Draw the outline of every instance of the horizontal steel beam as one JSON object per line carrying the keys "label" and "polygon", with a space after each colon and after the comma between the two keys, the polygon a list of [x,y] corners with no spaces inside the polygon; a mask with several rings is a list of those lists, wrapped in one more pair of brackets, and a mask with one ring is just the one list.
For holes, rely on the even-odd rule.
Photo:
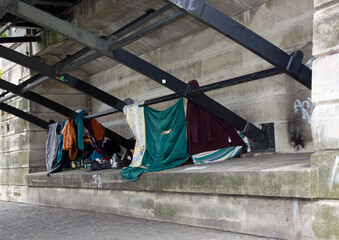
{"label": "horizontal steel beam", "polygon": [[[231,18],[206,3],[205,0],[165,0],[165,1],[173,4],[173,5],[214,29],[225,36],[249,50],[278,68],[282,69],[289,75],[311,90],[311,76],[312,78],[311,70],[305,66],[299,61],[268,41]],[[291,67],[294,65],[298,67]]]}
{"label": "horizontal steel beam", "polygon": [[[276,75],[283,73],[283,71],[277,68],[273,68],[265,70],[259,72],[253,73],[238,77],[206,85],[193,89],[190,92],[191,95],[197,93],[205,92],[218,89],[227,87],[243,83],[260,79]],[[172,100],[180,98],[178,94],[175,93],[164,96],[152,99],[146,100],[142,106],[155,104]],[[114,109],[110,109],[112,110],[108,110],[89,115],[83,118],[86,119],[96,118],[113,114],[117,113],[118,111]]]}
{"label": "horizontal steel beam", "polygon": [[73,6],[74,3],[69,1],[63,1],[57,0],[59,1],[51,0],[40,0],[35,2],[36,5],[41,5],[58,6],[69,7]]}
{"label": "horizontal steel beam", "polygon": [[185,16],[187,15],[181,11],[177,11],[166,17],[144,28],[117,42],[110,45],[108,49],[112,51],[123,47],[139,39],[156,31],[180,19]]}
{"label": "horizontal steel beam", "polygon": [[47,129],[49,124],[45,121],[32,115],[4,103],[0,103],[0,109],[11,114],[23,119],[44,129]]}
{"label": "horizontal steel beam", "polygon": [[110,109],[112,110],[107,110],[102,112],[96,113],[89,115],[85,116],[84,119],[91,119],[105,116],[113,114],[119,112],[119,111],[115,109]]}
{"label": "horizontal steel beam", "polygon": [[0,44],[3,43],[21,42],[39,42],[41,41],[41,37],[39,36],[29,36],[25,37],[6,37],[0,38]]}
{"label": "horizontal steel beam", "polygon": [[264,145],[268,145],[268,140],[266,135],[259,129],[252,124],[248,122],[222,105],[207,96],[203,93],[198,93],[194,95],[190,95],[190,91],[195,87],[185,83],[175,77],[151,64],[136,56],[122,49],[114,51],[113,58],[117,61],[130,68],[142,74],[175,92],[177,94],[186,98],[219,117],[223,120],[228,123],[232,126],[241,131],[249,138]]}
{"label": "horizontal steel beam", "polygon": [[[276,75],[283,73],[283,71],[277,68],[270,68],[272,69],[264,70],[259,72],[253,73],[222,81],[202,86],[192,89],[190,92],[191,96],[193,94],[211,91],[214,90],[231,86],[243,83],[260,79]],[[178,94],[171,94],[157,98],[152,99],[144,101],[144,105],[150,105],[158,103],[165,102],[171,100],[176,99],[180,97]]]}
{"label": "horizontal steel beam", "polygon": [[[157,22],[131,35],[116,43],[113,43],[109,48],[110,51],[126,45],[131,41],[135,41],[139,39],[143,36],[150,33],[155,31],[167,24],[175,20],[175,18],[181,18],[181,16],[173,16],[171,17],[167,17],[166,19],[162,19],[161,22]],[[141,26],[160,15],[170,9],[172,5],[167,5],[152,13],[131,25],[121,30],[119,30],[108,36],[108,38],[114,38],[119,39],[125,35],[131,32]],[[63,68],[61,72],[66,72],[70,70],[90,62],[104,55],[99,50],[86,57]],[[120,44],[118,45],[115,44]]]}
{"label": "horizontal steel beam", "polygon": [[13,6],[9,6],[5,0],[1,0],[0,3],[0,7],[1,9],[26,20],[39,25],[47,29],[51,29],[55,32],[63,35],[70,39],[77,41],[91,49],[98,51],[106,52],[110,43],[110,42],[96,37],[95,35],[73,25],[52,15],[38,9],[25,3],[19,1],[18,3]]}

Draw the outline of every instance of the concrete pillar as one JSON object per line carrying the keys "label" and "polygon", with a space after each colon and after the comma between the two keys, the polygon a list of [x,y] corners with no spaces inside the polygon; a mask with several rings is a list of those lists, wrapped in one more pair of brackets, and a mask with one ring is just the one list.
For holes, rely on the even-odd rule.
{"label": "concrete pillar", "polygon": [[311,158],[311,165],[319,169],[319,185],[320,196],[326,198],[334,198],[339,199],[339,5],[338,1],[332,0],[314,0],[315,11],[313,22],[313,55],[317,58],[313,63],[312,100],[316,106],[313,112],[312,119],[312,130],[315,152]]}

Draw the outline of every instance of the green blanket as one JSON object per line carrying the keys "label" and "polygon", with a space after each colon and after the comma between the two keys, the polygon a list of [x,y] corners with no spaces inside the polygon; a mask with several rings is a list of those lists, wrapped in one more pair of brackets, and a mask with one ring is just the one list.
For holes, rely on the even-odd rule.
{"label": "green blanket", "polygon": [[136,181],[142,172],[159,171],[175,167],[185,162],[188,157],[187,149],[186,128],[186,121],[182,97],[173,106],[163,111],[156,110],[147,106],[144,106],[145,125],[146,145],[145,153],[142,159],[141,167],[129,167],[122,169],[121,176],[128,181]]}

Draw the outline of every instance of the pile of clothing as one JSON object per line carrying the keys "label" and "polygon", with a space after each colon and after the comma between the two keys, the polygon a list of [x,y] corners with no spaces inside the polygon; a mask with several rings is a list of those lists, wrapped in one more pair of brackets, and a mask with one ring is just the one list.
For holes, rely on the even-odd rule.
{"label": "pile of clothing", "polygon": [[[182,97],[174,105],[165,110],[159,111],[148,106],[144,106],[143,102],[134,104],[130,103],[124,107],[124,112],[127,122],[133,133],[136,141],[133,154],[128,150],[124,154],[120,154],[120,146],[106,139],[103,126],[94,119],[82,121],[86,113],[83,109],[78,114],[74,120],[69,120],[49,125],[47,133],[46,152],[46,163],[48,174],[61,171],[69,166],[71,162],[88,161],[91,170],[112,169],[122,168],[120,176],[129,181],[136,181],[143,172],[159,171],[179,166],[191,158],[195,165],[221,161],[240,156],[242,152],[250,152],[250,146],[247,138],[224,121],[193,102],[188,100],[186,117]],[[193,88],[199,87],[197,80],[189,81]],[[89,131],[84,132],[84,126]]]}
{"label": "pile of clothing", "polygon": [[[110,168],[119,169],[129,165],[131,161],[131,154],[128,150],[125,154],[120,154],[120,146],[105,137],[104,127],[100,123],[94,119],[82,120],[86,113],[84,110],[78,110],[76,118],[56,123],[51,123],[48,127],[47,131],[46,152],[46,157],[47,177],[52,173],[59,172],[65,169],[72,168],[77,168],[89,165],[90,171],[106,169]],[[85,126],[87,130],[85,133]]]}

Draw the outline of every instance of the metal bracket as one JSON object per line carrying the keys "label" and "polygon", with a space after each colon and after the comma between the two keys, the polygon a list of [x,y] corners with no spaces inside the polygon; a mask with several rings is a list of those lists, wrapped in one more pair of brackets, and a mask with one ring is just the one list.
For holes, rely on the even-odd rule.
{"label": "metal bracket", "polygon": [[298,51],[292,53],[289,60],[288,64],[286,68],[287,71],[289,71],[295,75],[298,75],[300,69],[302,65],[302,61],[303,57],[304,56],[302,51],[298,50]]}
{"label": "metal bracket", "polygon": [[205,0],[166,0],[166,2],[170,2],[175,5],[181,8],[183,8],[190,12],[191,13],[200,16],[205,6]]}
{"label": "metal bracket", "polygon": [[259,143],[254,142],[252,146],[252,152],[256,153],[257,152],[274,152],[275,150],[275,140],[274,127],[274,123],[267,123],[263,124],[260,124],[262,132],[267,136],[267,144],[266,146],[262,145]]}

